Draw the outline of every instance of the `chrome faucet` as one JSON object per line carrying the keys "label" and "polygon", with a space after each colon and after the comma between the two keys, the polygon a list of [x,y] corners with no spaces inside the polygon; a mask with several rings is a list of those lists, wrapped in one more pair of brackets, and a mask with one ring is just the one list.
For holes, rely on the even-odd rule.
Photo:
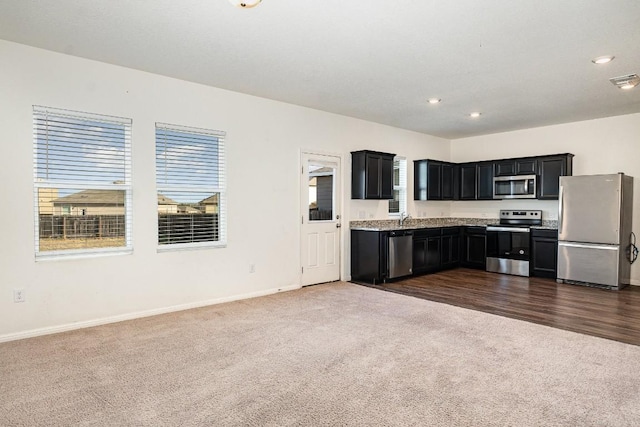
{"label": "chrome faucet", "polygon": [[403,226],[405,221],[410,218],[410,215],[405,213],[406,212],[401,212],[400,215],[399,224],[401,227]]}

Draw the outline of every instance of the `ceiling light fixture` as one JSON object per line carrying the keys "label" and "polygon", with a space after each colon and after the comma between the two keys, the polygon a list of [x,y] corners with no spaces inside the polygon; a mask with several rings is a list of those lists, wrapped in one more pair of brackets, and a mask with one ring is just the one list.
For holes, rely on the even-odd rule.
{"label": "ceiling light fixture", "polygon": [[591,60],[595,64],[601,65],[599,64],[605,64],[610,62],[616,57],[611,55],[610,55],[608,56],[603,56],[597,57]]}
{"label": "ceiling light fixture", "polygon": [[477,118],[481,116],[481,113],[479,112],[473,112],[468,115],[472,118]]}
{"label": "ceiling light fixture", "polygon": [[437,104],[441,102],[442,100],[439,98],[430,98],[429,100],[428,98],[428,103],[431,104]]}
{"label": "ceiling light fixture", "polygon": [[261,3],[262,0],[229,0],[231,4],[237,7],[244,8],[252,8],[256,6]]}
{"label": "ceiling light fixture", "polygon": [[613,78],[610,79],[611,83],[619,88],[624,90],[628,90],[633,88],[640,84],[640,77],[636,74],[627,75]]}

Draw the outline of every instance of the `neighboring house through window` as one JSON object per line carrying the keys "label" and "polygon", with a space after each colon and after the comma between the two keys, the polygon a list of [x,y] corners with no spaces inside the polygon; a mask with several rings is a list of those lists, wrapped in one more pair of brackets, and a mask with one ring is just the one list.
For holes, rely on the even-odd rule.
{"label": "neighboring house through window", "polygon": [[131,119],[34,106],[33,116],[34,150],[35,228],[36,257],[64,256],[90,253],[119,252],[132,250],[131,234]]}
{"label": "neighboring house through window", "polygon": [[156,180],[158,195],[158,243],[161,248],[175,248],[209,246],[224,246],[226,242],[226,207],[224,139],[225,132],[156,123]]}
{"label": "neighboring house through window", "polygon": [[407,162],[405,158],[398,156],[394,157],[393,178],[393,200],[389,200],[389,214],[393,217],[397,216],[399,217],[401,213],[407,214]]}

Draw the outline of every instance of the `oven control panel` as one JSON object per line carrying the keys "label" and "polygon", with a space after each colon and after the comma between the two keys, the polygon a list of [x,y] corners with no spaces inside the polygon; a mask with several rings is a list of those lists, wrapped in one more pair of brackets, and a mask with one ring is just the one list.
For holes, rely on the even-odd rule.
{"label": "oven control panel", "polygon": [[507,225],[511,224],[516,225],[542,225],[542,210],[500,210],[500,224]]}

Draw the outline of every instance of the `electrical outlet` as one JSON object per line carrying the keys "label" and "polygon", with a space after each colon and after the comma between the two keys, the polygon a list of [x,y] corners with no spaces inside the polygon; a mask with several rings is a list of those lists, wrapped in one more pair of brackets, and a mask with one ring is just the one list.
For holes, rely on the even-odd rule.
{"label": "electrical outlet", "polygon": [[14,289],[13,293],[14,297],[14,303],[18,303],[25,302],[25,293],[24,289]]}
{"label": "electrical outlet", "polygon": [[251,263],[250,265],[249,263],[249,273],[255,273],[255,264]]}

